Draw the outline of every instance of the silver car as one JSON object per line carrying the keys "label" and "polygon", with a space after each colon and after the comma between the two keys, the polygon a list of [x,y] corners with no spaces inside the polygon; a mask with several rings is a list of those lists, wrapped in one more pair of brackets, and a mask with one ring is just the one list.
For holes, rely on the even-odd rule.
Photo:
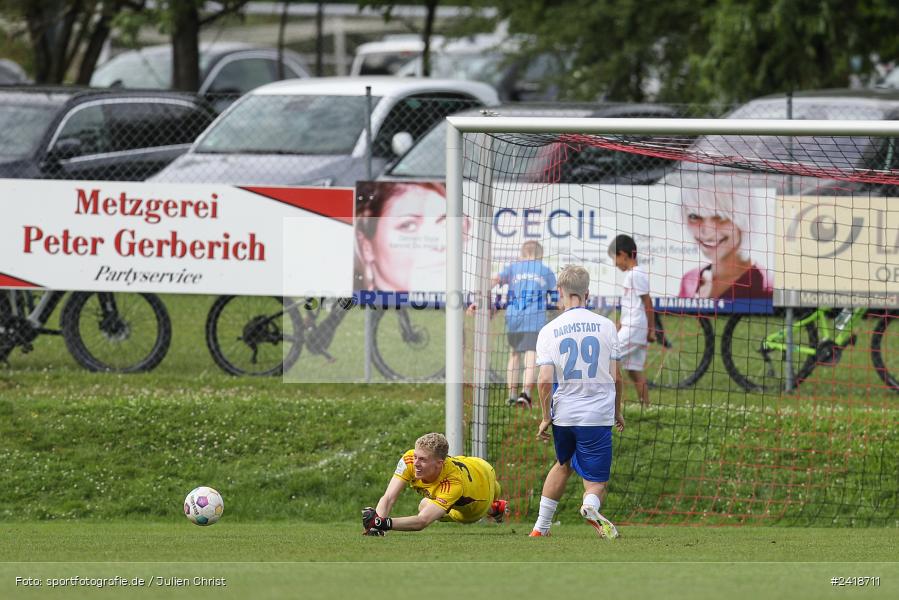
{"label": "silver car", "polygon": [[495,90],[482,82],[384,77],[354,77],[350,78],[316,78],[278,82],[257,88],[235,103],[204,132],[189,151],[155,176],[153,181],[326,186],[351,186],[367,177],[367,157],[369,150],[366,131],[366,87],[370,87],[372,96],[371,135],[372,176],[378,176],[389,162],[404,151],[447,115],[475,106],[496,105],[498,101]]}
{"label": "silver car", "polygon": [[[260,47],[238,42],[216,42],[201,44],[199,57],[200,79],[198,93],[204,95],[217,112],[221,112],[243,94],[254,88],[277,80],[310,77],[299,54],[286,48],[280,54],[276,47]],[[90,84],[94,87],[116,87],[150,89],[172,89],[172,46],[167,44],[123,52],[98,67],[91,78]]]}
{"label": "silver car", "polygon": [[[661,180],[666,184],[683,188],[771,187],[779,193],[810,195],[850,195],[862,192],[874,195],[887,195],[895,193],[894,186],[828,178],[828,172],[835,169],[843,173],[862,171],[895,169],[899,164],[896,139],[854,136],[811,136],[707,135],[699,138],[686,151],[695,161],[680,162]],[[749,101],[728,114],[726,118],[735,119],[893,120],[899,118],[899,93],[895,90],[832,89],[798,92],[791,98],[781,94],[767,96]]]}

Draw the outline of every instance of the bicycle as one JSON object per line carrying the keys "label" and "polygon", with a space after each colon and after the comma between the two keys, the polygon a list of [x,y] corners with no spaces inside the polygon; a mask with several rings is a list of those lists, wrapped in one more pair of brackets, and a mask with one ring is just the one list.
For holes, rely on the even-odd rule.
{"label": "bicycle", "polygon": [[[644,373],[651,388],[682,389],[692,386],[703,376],[710,366],[714,357],[715,343],[714,329],[711,320],[707,315],[688,313],[665,313],[664,321],[660,312],[654,312],[656,337],[654,343],[648,344]],[[508,355],[508,348],[499,352],[499,359],[492,358],[487,381],[493,383],[505,382],[505,377],[503,363]],[[595,308],[597,312],[615,322],[615,309],[606,305]]]}
{"label": "bicycle", "polygon": [[[325,317],[321,318],[327,303],[320,298],[286,299],[275,296],[242,296],[224,295],[216,298],[206,318],[206,344],[215,363],[225,372],[233,375],[276,376],[288,371],[299,359],[304,347],[310,354],[322,356],[330,363],[337,361],[329,351],[337,329],[354,305],[353,298],[339,298],[333,301]],[[372,364],[386,380],[440,381],[445,377],[444,356],[445,325],[440,311],[402,308],[372,308]],[[646,373],[651,386],[661,388],[682,388],[691,386],[706,372],[714,356],[714,331],[709,319],[701,314],[666,315],[665,321],[656,313],[657,342],[648,351]],[[505,382],[505,361],[507,347],[491,356],[488,381],[493,384]],[[396,326],[384,326],[385,319],[397,320]]]}
{"label": "bicycle", "polygon": [[[797,386],[807,379],[817,366],[836,366],[840,361],[843,351],[857,342],[857,328],[864,318],[877,320],[871,336],[871,359],[878,376],[892,391],[899,392],[899,381],[896,376],[899,371],[899,326],[894,326],[892,336],[886,334],[892,322],[899,320],[899,316],[888,311],[862,308],[836,310],[821,308],[798,312],[792,326],[792,346],[794,382]],[[775,330],[769,333],[769,323],[773,317],[756,315],[732,315],[725,326],[721,342],[722,361],[730,377],[745,390],[753,392],[781,392],[786,390],[786,372],[787,326],[774,325]],[[752,347],[753,340],[760,340],[757,347]]]}
{"label": "bicycle", "polygon": [[707,371],[714,357],[715,339],[714,329],[708,316],[700,314],[682,313],[684,314],[666,313],[663,321],[660,312],[654,312],[656,340],[648,345],[644,373],[650,388],[682,389],[694,385]]}
{"label": "bicycle", "polygon": [[60,317],[60,329],[46,328],[46,323],[67,292],[63,291],[46,291],[39,293],[21,290],[8,290],[0,295],[0,360],[5,362],[17,346],[26,354],[33,350],[33,342],[40,335],[61,335],[69,352],[82,367],[95,372],[137,373],[152,370],[164,359],[171,342],[171,321],[163,302],[155,294],[128,294],[105,292],[72,292],[64,305]]}
{"label": "bicycle", "polygon": [[[289,371],[298,360],[304,347],[310,354],[322,356],[331,364],[337,360],[329,351],[337,329],[355,305],[354,298],[337,298],[330,302],[320,298],[287,299],[275,296],[244,296],[224,295],[216,298],[206,318],[206,343],[215,363],[227,373],[234,375],[273,376]],[[370,308],[372,315],[372,363],[384,378],[391,381],[406,380],[436,381],[444,377],[444,323],[437,310],[412,310],[405,308]],[[385,327],[385,319],[398,321],[396,327]]]}

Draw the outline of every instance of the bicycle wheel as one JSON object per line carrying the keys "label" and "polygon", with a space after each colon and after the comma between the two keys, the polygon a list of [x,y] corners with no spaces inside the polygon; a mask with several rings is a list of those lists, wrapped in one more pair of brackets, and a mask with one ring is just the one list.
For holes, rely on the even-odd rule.
{"label": "bicycle wheel", "polygon": [[696,383],[706,372],[714,356],[715,339],[713,327],[708,316],[687,314],[680,315],[666,314],[663,321],[661,315],[656,314],[656,342],[648,345],[644,372],[650,388],[661,388],[678,389],[689,387]]}
{"label": "bicycle wheel", "polygon": [[164,303],[154,294],[73,292],[63,308],[61,320],[63,338],[69,351],[77,362],[90,371],[103,371],[125,373],[149,371],[156,367],[165,357],[171,341],[171,322]]}
{"label": "bicycle wheel", "polygon": [[303,333],[302,320],[296,306],[285,305],[283,298],[264,296],[237,296],[225,295],[217,297],[209,311],[206,322],[206,344],[215,363],[226,372],[233,375],[267,376],[280,375],[298,360],[303,346]]}
{"label": "bicycle wheel", "polygon": [[372,360],[375,366],[384,377],[391,380],[430,381],[442,379],[445,374],[445,312],[436,310],[373,309],[372,320]]}
{"label": "bicycle wheel", "polygon": [[[721,354],[724,365],[731,378],[745,390],[762,393],[776,393],[786,391],[786,364],[785,353],[778,351],[765,351],[763,344],[766,338],[774,333],[779,333],[778,342],[785,343],[785,324],[782,316],[756,315],[743,315],[735,314],[728,319],[723,332],[721,342]],[[793,372],[795,385],[801,384],[815,368],[816,358],[815,353],[802,353],[800,349],[816,349],[818,342],[817,328],[812,321],[794,332]]]}
{"label": "bicycle wheel", "polygon": [[894,322],[899,321],[899,315],[891,314],[884,314],[878,321],[872,334],[871,347],[871,358],[876,371],[885,384],[899,394],[899,355],[899,325],[893,325],[888,335],[887,330]]}

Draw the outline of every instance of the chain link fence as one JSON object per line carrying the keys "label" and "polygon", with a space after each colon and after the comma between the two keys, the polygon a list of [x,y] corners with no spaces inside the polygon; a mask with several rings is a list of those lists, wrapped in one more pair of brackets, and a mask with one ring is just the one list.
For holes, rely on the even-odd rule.
{"label": "chain link fence", "polygon": [[0,177],[8,178],[140,181],[152,176],[186,151],[197,136],[212,123],[215,113],[205,101],[192,95],[172,92],[145,92],[67,88],[0,88]]}
{"label": "chain link fence", "polygon": [[[451,114],[495,114],[504,116],[634,118],[713,118],[729,115],[735,118],[882,119],[899,110],[899,95],[875,99],[848,96],[837,103],[827,99],[778,97],[753,101],[738,108],[722,106],[601,103],[510,104],[497,107],[480,107],[478,101],[458,94],[415,95],[387,104],[376,96],[371,99],[371,147],[365,137],[368,107],[365,96],[270,94],[246,97],[213,125],[215,99],[179,93],[136,90],[0,87],[0,176],[8,178],[120,180],[124,181],[221,182],[237,184],[277,183],[287,185],[351,185],[368,177],[367,161],[370,155],[372,176],[393,179],[442,179],[445,175],[444,118]],[[653,184],[674,161],[644,155],[566,144],[563,157],[559,145],[518,153],[522,172],[535,173],[535,163],[545,162],[545,182]],[[206,131],[198,145],[191,146]]]}
{"label": "chain link fence", "polygon": [[[344,96],[261,95],[246,97],[216,120],[209,99],[181,93],[106,89],[0,88],[0,178],[111,180],[203,183],[354,186],[357,181],[373,178],[416,181],[445,179],[445,117],[451,114],[495,114],[503,116],[665,118],[698,117],[866,119],[891,118],[899,108],[899,98],[843,98],[839,102],[785,97],[765,99],[738,108],[719,106],[631,104],[526,104],[483,107],[475,100],[456,94],[419,94],[386,104],[380,97]],[[335,373],[326,380],[358,380],[363,373],[388,380],[440,378],[443,336],[441,314],[434,311],[363,320],[355,303],[326,300],[327,311],[287,310],[297,318],[279,325],[296,330],[299,347],[295,356],[283,356],[280,345],[264,370],[246,356],[248,363],[229,372],[280,374],[282,358],[292,358],[284,366],[319,379],[331,368]],[[582,144],[534,142],[494,150],[498,160],[508,161],[497,171],[538,183],[606,184],[611,183],[653,184],[677,166],[673,159]],[[240,339],[240,328],[262,313],[280,311],[249,300],[228,305],[236,314],[234,339]],[[352,368],[333,368],[334,358],[351,355]],[[202,311],[209,310],[215,299],[204,299]],[[374,356],[362,352],[361,348],[375,349]],[[476,161],[467,161],[468,167],[477,168]],[[321,361],[310,369],[309,360]]]}

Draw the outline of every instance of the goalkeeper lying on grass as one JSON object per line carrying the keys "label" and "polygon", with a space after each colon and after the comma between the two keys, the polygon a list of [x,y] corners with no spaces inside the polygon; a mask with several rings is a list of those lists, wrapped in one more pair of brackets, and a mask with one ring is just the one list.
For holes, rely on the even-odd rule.
{"label": "goalkeeper lying on grass", "polygon": [[[438,520],[465,523],[473,523],[486,516],[497,522],[501,522],[506,512],[507,502],[500,499],[501,487],[490,464],[480,458],[459,456],[448,457],[448,442],[444,435],[437,433],[429,433],[416,440],[414,449],[407,451],[399,461],[387,489],[375,508],[369,507],[362,510],[363,535],[383,536],[387,530],[419,531]],[[417,515],[391,518],[390,512],[400,494],[409,485],[422,496]]]}

